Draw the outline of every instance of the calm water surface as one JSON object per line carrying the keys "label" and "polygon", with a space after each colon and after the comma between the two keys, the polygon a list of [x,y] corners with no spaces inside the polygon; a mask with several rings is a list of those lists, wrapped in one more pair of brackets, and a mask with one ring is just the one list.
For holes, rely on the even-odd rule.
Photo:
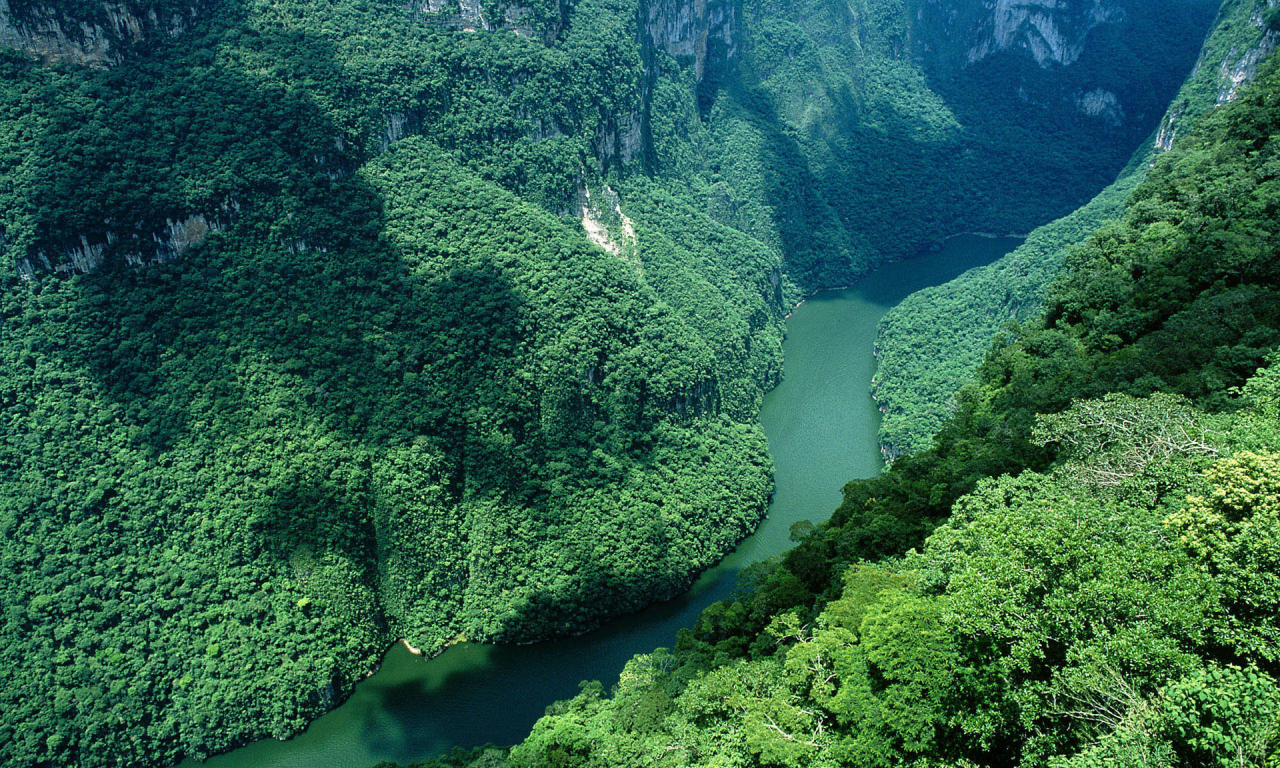
{"label": "calm water surface", "polygon": [[498,646],[464,643],[429,661],[411,654],[400,644],[393,645],[377,674],[358,685],[348,702],[315,721],[304,733],[284,743],[269,738],[199,764],[188,759],[180,768],[365,768],[381,760],[404,762],[435,756],[457,745],[510,744],[522,740],[549,703],[577,694],[579,682],[590,678],[611,687],[631,656],[673,643],[678,628],[690,626],[704,607],[730,595],[740,568],[789,549],[789,526],[798,520],[823,521],[839,506],[842,486],[851,479],[874,476],[883,468],[876,438],[881,416],[869,396],[876,325],[885,312],[916,290],[948,281],[968,269],[991,262],[1021,243],[1018,239],[960,236],[947,241],[941,248],[908,261],[886,265],[848,289],[819,293],[800,306],[788,321],[784,381],[765,397],[761,419],[776,466],[776,490],[767,517],[757,532],[680,597],[618,620],[583,636],[523,646]]}

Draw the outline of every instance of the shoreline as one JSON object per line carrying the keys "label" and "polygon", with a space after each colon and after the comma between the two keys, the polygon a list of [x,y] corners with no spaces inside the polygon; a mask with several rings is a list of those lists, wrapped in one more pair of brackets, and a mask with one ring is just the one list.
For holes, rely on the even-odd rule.
{"label": "shoreline", "polygon": [[908,257],[890,258],[878,262],[865,272],[859,275],[848,285],[817,288],[806,294],[793,306],[786,313],[783,317],[784,322],[790,318],[795,311],[807,301],[822,292],[841,291],[853,288],[862,280],[885,265],[906,262],[925,254],[936,252],[947,242],[958,237],[971,236],[987,239],[1015,238],[1025,240],[1029,235],[1016,233],[1002,234],[987,232],[967,231],[950,235]]}
{"label": "shoreline", "polygon": [[[437,650],[430,654],[415,646],[405,637],[400,637],[392,646],[398,643],[403,645],[408,652],[416,656],[422,657],[427,660],[434,659],[442,654],[451,647],[462,642],[467,642],[466,634],[460,633],[447,641]],[[376,674],[376,670],[371,675]]]}
{"label": "shoreline", "polygon": [[[713,561],[705,567],[688,575],[687,582],[662,595],[653,595],[643,603],[599,618],[570,632],[557,633],[514,642],[481,642],[480,645],[518,647],[571,638],[575,638],[601,631],[620,619],[642,613],[664,603],[668,603],[689,593],[697,583],[717,570],[748,539],[757,534],[768,513],[773,494],[772,488],[759,511],[759,518]],[[460,634],[430,652],[416,646],[405,636],[396,637],[383,647],[387,649],[375,659],[371,669],[361,677],[352,681],[352,685],[327,707],[307,719],[307,723],[302,729],[283,738],[273,735],[274,739],[282,742],[291,740],[305,733],[319,718],[337,711],[351,699],[358,684],[375,676],[382,670],[385,655],[397,645],[402,645],[406,651],[424,662],[432,661],[443,654],[453,645],[472,641]],[[917,258],[927,256],[949,240],[966,235],[993,239],[1007,236],[989,233],[961,232],[942,239],[933,245],[916,251],[909,256],[886,259],[876,263],[846,284],[819,288],[807,293],[784,314],[784,321],[807,301],[825,291],[847,291],[855,287],[868,276],[885,266],[903,264]],[[251,739],[231,747],[217,755],[227,755],[260,739]],[[884,444],[877,439],[875,447],[881,461],[888,463]],[[775,381],[765,391],[772,391],[781,381]]]}

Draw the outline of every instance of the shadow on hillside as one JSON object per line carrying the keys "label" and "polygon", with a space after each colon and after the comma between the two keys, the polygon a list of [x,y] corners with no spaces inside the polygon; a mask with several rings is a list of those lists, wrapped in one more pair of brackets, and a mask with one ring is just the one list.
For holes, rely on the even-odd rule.
{"label": "shadow on hillside", "polygon": [[[172,508],[210,510],[213,527],[253,559],[265,551],[288,574],[295,552],[340,553],[355,564],[352,578],[374,581],[380,537],[373,511],[380,498],[428,518],[420,530],[459,551],[517,534],[541,547],[579,518],[549,504],[545,484],[560,482],[558,502],[583,505],[579,492],[605,483],[592,453],[632,405],[608,403],[609,387],[636,387],[667,361],[647,357],[607,386],[594,379],[597,364],[607,369],[606,348],[622,359],[644,321],[632,270],[566,238],[567,225],[459,169],[449,157],[411,139],[381,158],[365,158],[308,89],[291,87],[291,79],[342,82],[343,67],[329,41],[279,29],[222,36],[215,28],[201,46],[152,52],[154,57],[101,76],[102,117],[92,154],[141,143],[149,147],[114,184],[138,174],[156,176],[156,185],[206,185],[209,204],[232,197],[238,207],[226,229],[168,262],[135,268],[116,257],[88,275],[56,285],[69,298],[67,342],[55,353],[90,382],[121,418],[117,429],[150,460],[117,484],[173,482]],[[547,609],[549,632],[572,632],[578,625],[560,622],[573,600],[604,596],[589,617],[632,608],[673,587],[679,564],[662,560],[648,575],[591,575],[574,594],[534,596],[527,610]],[[415,497],[414,476],[390,493],[376,487],[387,455],[424,440],[442,479],[439,496],[455,505],[483,497],[463,525],[447,525]],[[475,556],[491,566],[482,587],[496,594],[518,572],[542,567],[529,552],[499,558],[486,550]],[[536,316],[511,281],[545,285]],[[643,466],[652,448],[619,439],[617,450]],[[169,212],[125,206],[126,224]],[[458,590],[469,588],[466,570],[439,577]],[[542,468],[551,453],[565,467],[563,479]],[[278,70],[259,75],[252,66],[266,61]],[[146,103],[145,116],[124,107]],[[165,524],[188,525],[181,513]]]}
{"label": "shadow on hillside", "polygon": [[[339,82],[343,66],[328,41],[278,29],[256,36],[213,28],[197,46],[155,50],[115,71],[84,76],[103,105],[94,115],[92,142],[80,147],[89,159],[43,191],[51,199],[79,186],[88,211],[66,228],[104,239],[108,227],[147,234],[150,222],[189,215],[177,205],[199,187],[212,209],[232,199],[226,229],[165,263],[136,267],[119,258],[138,242],[120,242],[100,269],[69,281],[46,277],[46,293],[65,299],[66,333],[51,351],[95,388],[119,423],[110,427],[150,458],[114,483],[127,498],[131,483],[167,483],[175,510],[210,509],[217,528],[227,537],[241,537],[246,514],[250,535],[283,563],[300,547],[318,553],[338,549],[360,563],[372,563],[376,544],[371,519],[373,468],[383,454],[427,436],[445,465],[446,494],[458,499],[468,482],[518,489],[525,479],[509,445],[488,435],[505,433],[516,446],[537,438],[526,430],[530,405],[513,406],[512,362],[531,341],[521,299],[514,294],[505,264],[486,254],[459,253],[430,269],[388,239],[384,195],[355,170],[365,162],[354,140],[313,101],[315,94],[290,86],[289,76]],[[240,67],[275,53],[280,71],[258,76]],[[228,1],[222,10],[228,27],[243,23],[246,6]],[[428,207],[406,229],[442,224]],[[97,171],[112,152],[128,160]],[[120,201],[109,211],[91,208],[98,201]],[[68,135],[49,133],[45,142],[68,141]]]}

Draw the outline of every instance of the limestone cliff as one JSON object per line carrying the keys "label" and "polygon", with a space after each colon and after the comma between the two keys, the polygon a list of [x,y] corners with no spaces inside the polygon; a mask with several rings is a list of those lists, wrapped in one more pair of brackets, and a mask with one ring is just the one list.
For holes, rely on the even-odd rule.
{"label": "limestone cliff", "polygon": [[65,244],[52,250],[39,250],[34,257],[27,256],[16,259],[15,266],[19,277],[29,280],[41,272],[84,273],[95,269],[106,260],[111,252],[117,251],[127,264],[139,265],[167,261],[181,256],[189,249],[201,243],[211,234],[226,229],[233,215],[240,207],[235,203],[227,203],[215,215],[199,213],[168,219],[154,232],[144,235],[128,232],[123,239],[118,231],[109,230],[102,234],[74,234],[69,236]]}
{"label": "limestone cliff", "polygon": [[[926,449],[953,406],[952,395],[975,374],[994,337],[1011,318],[1024,323],[1039,313],[1044,288],[1058,275],[1068,253],[1098,229],[1123,217],[1130,194],[1144,178],[1155,152],[1167,151],[1208,110],[1235,97],[1256,74],[1259,66],[1277,47],[1280,0],[1229,0],[1223,4],[1200,49],[1194,68],[1170,103],[1150,143],[1142,145],[1114,184],[1068,216],[1034,230],[1023,245],[994,264],[972,271],[950,283],[914,294],[887,313],[878,330],[877,349],[888,353],[879,355],[872,393],[885,416],[880,433],[882,451],[887,460]],[[1097,110],[1102,117],[1113,104],[1101,94],[1088,94],[1076,104],[1084,111]],[[966,329],[962,339],[936,331],[941,326]],[[919,371],[946,372],[923,379]]]}
{"label": "limestone cliff", "polygon": [[1088,34],[1100,25],[1117,23],[1124,19],[1126,10],[1115,0],[984,0],[980,3],[958,3],[941,0],[926,0],[920,15],[928,27],[940,27],[948,31],[945,36],[929,35],[930,39],[944,46],[953,46],[969,65],[1002,51],[1024,52],[1042,67],[1071,65],[1078,60],[1084,51]]}
{"label": "limestone cliff", "polygon": [[1183,24],[1198,16],[1207,22],[1217,5],[1206,0],[1172,0],[1178,8],[1164,10],[1140,0],[917,0],[912,43],[915,56],[936,71],[951,73],[983,69],[1000,72],[1019,99],[1051,109],[1061,109],[1117,127],[1161,114],[1165,106],[1136,84],[1144,80],[1134,76],[1134,68],[1161,66],[1155,62],[1162,26],[1171,18],[1181,18]]}
{"label": "limestone cliff", "polygon": [[1229,102],[1256,77],[1260,63],[1275,51],[1280,41],[1280,0],[1233,0],[1224,4],[1213,31],[1206,40],[1194,69],[1176,100],[1171,105],[1163,118],[1155,138],[1156,151],[1171,150],[1176,138],[1186,132],[1197,117],[1211,106]]}
{"label": "limestone cliff", "polygon": [[1275,50],[1280,39],[1280,30],[1274,26],[1275,10],[1280,4],[1280,0],[1266,0],[1258,3],[1250,15],[1249,24],[1260,31],[1262,36],[1242,46],[1233,46],[1218,65],[1219,85],[1216,103],[1221,104],[1233,100],[1240,90],[1253,81],[1257,74],[1259,63]]}
{"label": "limestone cliff", "polygon": [[90,2],[73,9],[67,3],[0,1],[0,47],[14,48],[50,63],[67,64],[102,68],[117,64],[130,49],[149,39],[180,36],[200,14],[201,0],[186,2]]}
{"label": "limestone cliff", "polygon": [[532,8],[518,2],[490,4],[487,11],[484,3],[479,0],[415,0],[413,7],[417,16],[452,29],[468,32],[507,30],[524,37],[537,38],[549,43],[557,39],[563,30],[569,7],[566,2],[557,3],[557,12],[546,18],[539,18]]}
{"label": "limestone cliff", "polygon": [[640,28],[638,33],[645,70],[641,88],[639,113],[624,117],[611,135],[602,137],[601,147],[606,155],[615,153],[625,164],[637,159],[647,168],[652,168],[654,161],[649,111],[655,83],[666,66],[692,67],[699,107],[705,111],[721,82],[736,66],[741,56],[744,36],[741,7],[737,0],[642,0],[638,14]]}
{"label": "limestone cliff", "polygon": [[655,49],[663,51],[682,65],[693,65],[696,79],[700,82],[709,74],[730,63],[739,53],[741,21],[739,7],[731,0],[647,0],[642,7],[643,42]]}

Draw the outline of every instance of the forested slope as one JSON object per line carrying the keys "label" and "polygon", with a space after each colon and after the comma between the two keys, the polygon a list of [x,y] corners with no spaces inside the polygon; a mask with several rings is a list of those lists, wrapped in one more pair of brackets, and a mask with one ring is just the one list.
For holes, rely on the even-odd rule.
{"label": "forested slope", "polygon": [[[769,495],[770,466],[755,412],[781,371],[782,316],[796,299],[954,231],[1045,220],[1079,202],[1111,175],[1156,119],[1145,103],[1167,98],[1193,57],[1205,3],[1182,4],[1159,25],[1119,14],[1098,46],[1158,53],[1115,69],[1101,50],[1077,69],[1043,67],[1014,47],[987,58],[1034,85],[1016,129],[978,117],[1023,98],[1007,87],[945,86],[946,58],[917,60],[919,4],[885,0],[778,7],[591,0],[526,5],[278,0],[8,2],[0,3],[0,543],[4,572],[0,761],[16,765],[162,765],[266,735],[287,736],[342,698],[399,636],[432,653],[457,637],[515,642],[575,631],[681,589],[755,526]],[[1064,132],[1082,77],[1143,81],[1124,121],[1095,116]]]}
{"label": "forested slope", "polygon": [[[1273,57],[1239,98],[1210,112],[1153,165],[1119,221],[1095,231],[1048,291],[1043,318],[1021,326],[997,343],[930,451],[902,458],[883,476],[846,485],[843,505],[789,553],[750,572],[739,598],[710,607],[674,647],[634,658],[611,697],[589,683],[578,698],[552,706],[526,742],[484,759],[508,766],[736,765],[787,766],[1271,766],[1280,756],[1280,595],[1275,574],[1280,564],[1280,319],[1280,197],[1280,69]],[[441,764],[466,765],[476,755],[458,754]]]}
{"label": "forested slope", "polygon": [[[304,6],[274,3],[239,9],[245,20],[188,31],[208,37],[150,51],[105,72],[46,68],[9,55],[5,80],[7,289],[2,320],[4,441],[5,662],[8,668],[0,753],[11,764],[167,763],[225,748],[250,736],[293,734],[372,669],[388,643],[402,636],[431,653],[456,636],[516,640],[576,630],[680,589],[755,526],[769,492],[769,462],[754,410],[780,368],[780,263],[776,253],[672,200],[655,199],[653,217],[685,219],[656,232],[637,205],[633,253],[611,255],[590,244],[577,221],[556,216],[543,194],[573,199],[575,182],[550,161],[561,151],[579,174],[583,136],[529,142],[506,121],[594,66],[598,83],[628,88],[604,44],[595,65],[510,34],[471,38],[429,25],[397,30],[385,11],[346,21],[381,39],[311,35]],[[406,137],[382,151],[383,111],[407,85],[448,105],[430,139]],[[629,34],[604,8],[594,33],[584,9],[574,35]],[[44,260],[73,268],[76,257],[101,263],[86,274],[64,278],[41,274]],[[679,262],[662,243],[672,237],[703,261]],[[589,106],[607,98],[586,82],[569,91]],[[179,233],[153,238],[147,224],[168,219]],[[86,232],[61,262],[59,237]]]}
{"label": "forested slope", "polygon": [[1255,73],[1258,59],[1271,51],[1280,35],[1280,16],[1270,4],[1256,0],[1224,3],[1201,51],[1196,67],[1170,105],[1159,128],[1134,155],[1118,179],[1081,208],[1032,232],[1024,245],[992,265],[976,269],[947,284],[916,293],[887,313],[878,331],[876,375],[872,391],[884,414],[879,437],[887,459],[925,449],[954,407],[954,393],[974,375],[992,339],[1005,324],[1035,318],[1041,309],[1044,290],[1060,271],[1070,249],[1078,246],[1100,225],[1120,219],[1133,188],[1141,182],[1155,155],[1172,147],[1173,140],[1213,105],[1230,100]]}

